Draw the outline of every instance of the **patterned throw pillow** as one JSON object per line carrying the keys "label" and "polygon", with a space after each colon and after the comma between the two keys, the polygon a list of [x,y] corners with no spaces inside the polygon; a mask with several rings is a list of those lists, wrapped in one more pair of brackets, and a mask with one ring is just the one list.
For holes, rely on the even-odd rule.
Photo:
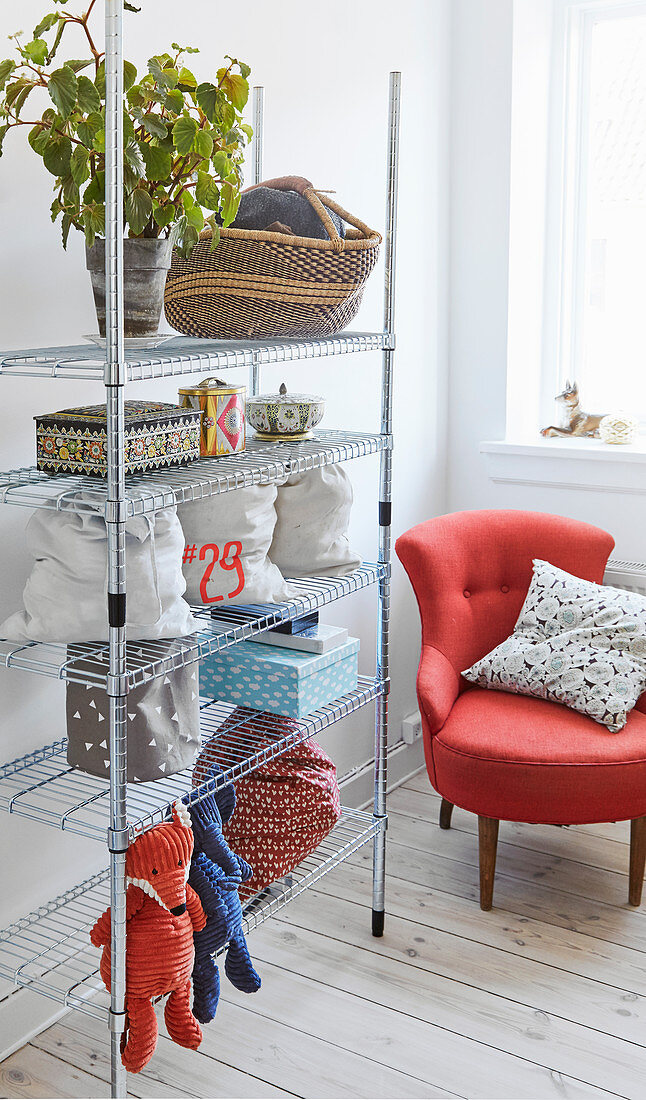
{"label": "patterned throw pillow", "polygon": [[628,714],[646,688],[646,599],[637,594],[589,582],[569,574],[544,561],[534,560],[533,578],[512,635],[463,673],[466,679],[479,686],[558,702],[584,714],[616,733],[624,727]]}

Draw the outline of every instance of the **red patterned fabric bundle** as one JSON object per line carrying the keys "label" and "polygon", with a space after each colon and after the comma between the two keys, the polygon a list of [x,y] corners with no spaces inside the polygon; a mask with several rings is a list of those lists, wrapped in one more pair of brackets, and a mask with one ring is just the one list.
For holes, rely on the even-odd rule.
{"label": "red patterned fabric bundle", "polygon": [[[288,873],[318,846],[342,816],[335,764],[314,739],[297,745],[235,783],[236,807],[233,815],[224,828],[224,834],[232,849],[253,867],[253,876],[245,885],[246,896],[254,894]],[[205,749],[195,766],[193,782],[197,785],[205,780],[217,754],[217,741]],[[246,711],[239,707],[225,722],[226,729],[235,728],[237,737],[244,735]],[[283,737],[299,728],[296,722],[268,714],[276,724],[276,733]],[[217,736],[218,741],[226,733],[222,727]]]}

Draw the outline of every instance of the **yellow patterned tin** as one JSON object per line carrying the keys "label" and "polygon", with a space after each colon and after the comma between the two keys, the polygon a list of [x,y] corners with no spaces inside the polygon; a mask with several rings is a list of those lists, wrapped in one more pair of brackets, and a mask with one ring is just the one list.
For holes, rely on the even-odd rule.
{"label": "yellow patterned tin", "polygon": [[201,425],[200,450],[201,456],[224,456],[245,450],[245,386],[230,386],[216,378],[209,377],[202,380],[197,387],[178,389],[182,407],[201,411]]}

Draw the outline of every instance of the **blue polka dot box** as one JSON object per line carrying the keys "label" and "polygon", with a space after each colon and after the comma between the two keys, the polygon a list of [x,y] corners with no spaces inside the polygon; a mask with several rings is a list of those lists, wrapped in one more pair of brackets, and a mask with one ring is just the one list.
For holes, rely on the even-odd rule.
{"label": "blue polka dot box", "polygon": [[318,655],[276,647],[269,652],[252,642],[243,642],[203,659],[200,666],[200,694],[235,704],[290,717],[301,718],[357,687],[359,639],[348,638],[347,642],[332,651]]}

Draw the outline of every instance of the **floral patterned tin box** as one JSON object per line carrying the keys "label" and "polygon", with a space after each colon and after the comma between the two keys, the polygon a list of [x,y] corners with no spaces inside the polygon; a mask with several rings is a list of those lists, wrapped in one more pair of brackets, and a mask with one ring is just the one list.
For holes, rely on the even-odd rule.
{"label": "floral patterned tin box", "polygon": [[356,638],[349,638],[344,644],[324,654],[315,655],[306,652],[277,647],[267,652],[258,652],[262,648],[251,642],[243,642],[204,658],[200,666],[200,694],[239,705],[290,717],[301,718],[357,687],[359,642]]}
{"label": "floral patterned tin box", "polygon": [[[165,403],[146,401],[125,401],[125,468],[127,474],[166,468],[186,464],[200,457],[200,412]],[[68,409],[36,417],[37,469],[50,473],[75,473],[107,477],[107,449],[106,404]]]}

